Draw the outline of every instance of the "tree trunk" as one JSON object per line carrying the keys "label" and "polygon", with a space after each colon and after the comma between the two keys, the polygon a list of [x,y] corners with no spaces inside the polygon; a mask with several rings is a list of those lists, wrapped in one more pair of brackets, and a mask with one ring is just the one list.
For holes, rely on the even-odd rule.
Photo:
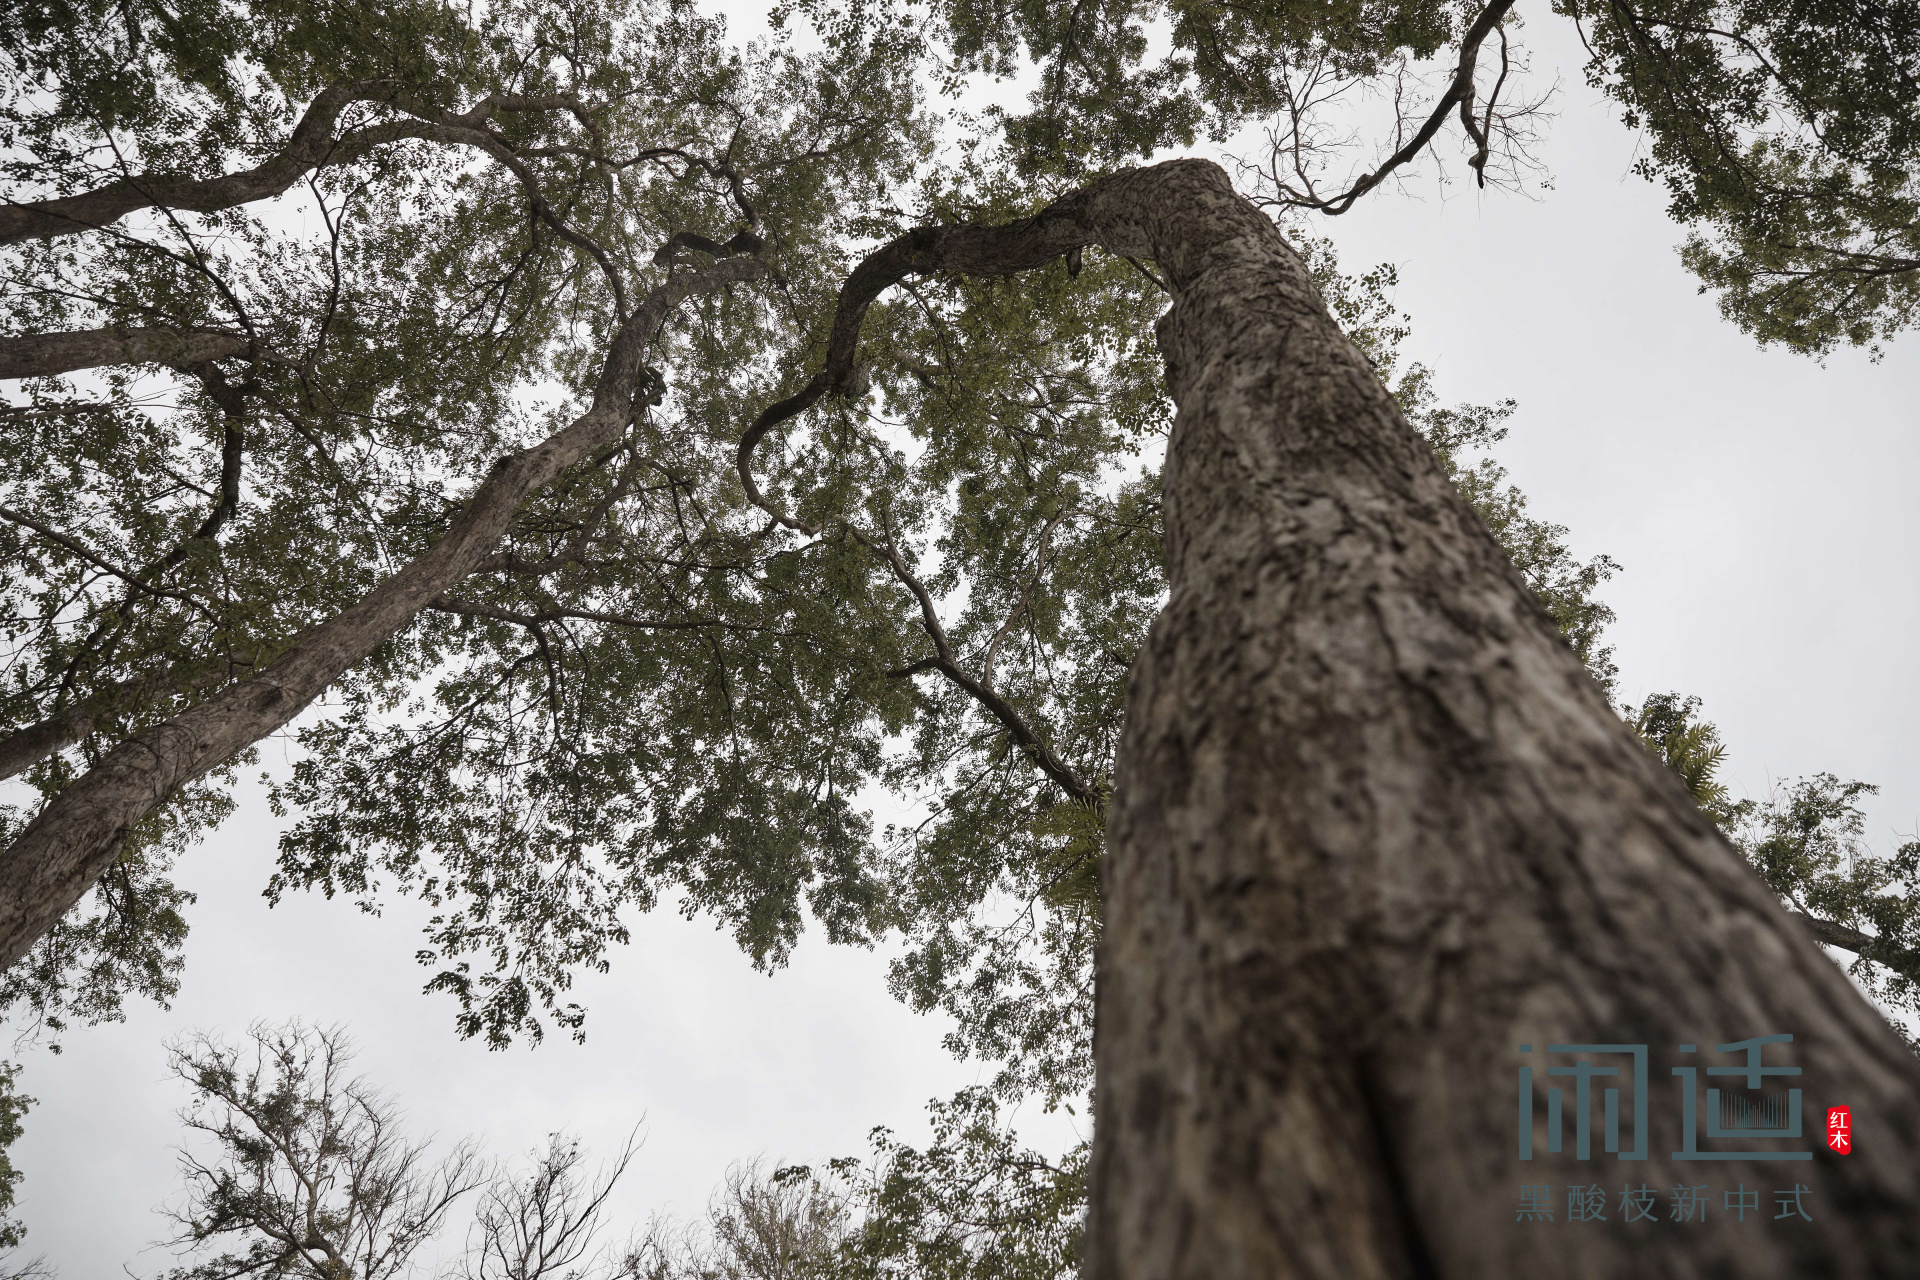
{"label": "tree trunk", "polygon": [[[1089,1280],[1309,1277],[1913,1276],[1920,1267],[1920,1074],[1913,1056],[1620,721],[1362,358],[1342,335],[1276,227],[1206,163],[1180,162],[1131,175],[1122,206],[1091,222],[1100,241],[1157,259],[1176,297],[1158,331],[1178,412],[1164,472],[1170,599],[1136,665],[1110,823],[1099,978]],[[1519,1068],[1531,1065],[1541,1114],[1550,1067],[1572,1064],[1568,1044],[1649,1046],[1648,1159],[1549,1152],[1538,1120],[1532,1161],[1519,1160]],[[1680,1067],[1745,1065],[1714,1045],[1785,1032],[1764,1061],[1799,1067],[1805,1141],[1708,1140],[1700,1148],[1812,1150],[1812,1160],[1680,1161]],[[1822,1141],[1828,1106],[1851,1107],[1858,1149],[1836,1156]],[[1568,1221],[1567,1186],[1604,1187],[1606,1221]],[[1708,1186],[1706,1220],[1671,1220],[1672,1189]],[[1553,1221],[1516,1221],[1522,1185],[1549,1187]],[[1654,1191],[1652,1220],[1623,1222],[1622,1185]],[[1775,1190],[1798,1186],[1807,1216],[1776,1217]],[[1759,1191],[1757,1215],[1724,1207],[1735,1187]]]}
{"label": "tree trunk", "polygon": [[339,677],[408,624],[424,607],[472,573],[508,531],[521,504],[563,472],[619,439],[632,418],[634,394],[646,347],[672,307],[690,294],[761,277],[767,268],[757,259],[735,257],[673,278],[656,289],[614,335],[589,409],[567,426],[531,448],[501,458],[453,520],[445,536],[359,601],[298,639],[259,675],[227,686],[187,711],[132,736],[51,800],[0,857],[0,969],[12,964],[83,897],[117,856],[130,830],[185,786],[286,724]]}

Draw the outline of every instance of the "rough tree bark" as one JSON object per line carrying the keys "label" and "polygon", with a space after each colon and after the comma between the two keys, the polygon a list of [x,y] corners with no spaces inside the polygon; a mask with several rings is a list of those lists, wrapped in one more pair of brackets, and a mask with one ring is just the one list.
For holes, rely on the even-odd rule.
{"label": "rough tree bark", "polygon": [[[1209,164],[1179,162],[1130,175],[1124,202],[1110,193],[1092,230],[1158,260],[1175,298],[1158,331],[1177,411],[1165,472],[1169,602],[1136,664],[1110,819],[1099,980],[1090,1280],[1256,1277],[1912,1276],[1920,1262],[1920,1072],[1912,1055],[1620,721],[1325,307],[1279,231]],[[1644,1043],[1652,1050],[1650,1160],[1576,1162],[1574,1147],[1517,1160],[1518,1045]],[[1780,1061],[1800,1066],[1813,1162],[1679,1163],[1677,1064],[1728,1065],[1675,1052],[1782,1031],[1796,1037]],[[1566,1222],[1565,1186],[1605,1185],[1609,1223]],[[1553,1223],[1515,1222],[1520,1183],[1550,1185],[1559,1210]],[[1821,1142],[1825,1108],[1851,1106],[1859,1146],[1836,1157]],[[1671,1187],[1712,1186],[1705,1222],[1664,1221]],[[1660,1222],[1624,1224],[1618,1207],[1622,1180],[1655,1189]],[[1758,1188],[1765,1211],[1752,1223],[1722,1211],[1720,1186]],[[1775,1218],[1772,1189],[1810,1185],[1808,1220]]]}
{"label": "rough tree bark", "polygon": [[91,730],[93,719],[85,708],[70,708],[19,730],[0,739],[0,781],[12,778],[50,755],[63,750],[84,738]]}
{"label": "rough tree bark", "polygon": [[[1920,1251],[1920,1064],[1611,709],[1511,564],[1330,315],[1281,232],[1209,162],[1179,161],[1111,176],[1005,227],[943,226],[913,231],[868,256],[844,285],[824,367],[798,394],[765,410],[743,436],[738,465],[748,496],[796,528],[755,486],[751,455],[766,433],[829,392],[858,384],[858,329],[873,298],[910,273],[1012,274],[1090,245],[1159,262],[1174,298],[1158,330],[1177,413],[1164,473],[1169,600],[1135,666],[1104,857],[1088,1280],[1384,1280],[1388,1278],[1913,1276]],[[1675,1063],[1727,1066],[1712,1046],[1786,1031],[1796,1039],[1768,1065],[1799,1065],[1810,1161],[1682,1162]],[[1649,1160],[1578,1160],[1576,1141],[1518,1160],[1518,1068],[1532,1061],[1543,1092],[1553,1044],[1643,1044],[1649,1047]],[[1570,1184],[1603,1186],[1608,1222],[1569,1223],[1564,1192]],[[1821,1142],[1827,1105],[1852,1108],[1859,1147],[1836,1157]],[[1669,1191],[1680,1184],[1713,1189],[1705,1220],[1668,1221]],[[1521,1184],[1552,1188],[1554,1222],[1515,1221]],[[1623,1180],[1654,1191],[1654,1219],[1626,1224],[1617,1205]],[[1774,1189],[1810,1186],[1809,1217],[1775,1218]],[[1757,1221],[1722,1211],[1735,1186],[1758,1191]]]}
{"label": "rough tree bark", "polygon": [[56,795],[0,857],[0,969],[14,962],[81,898],[115,859],[131,828],[183,787],[290,721],[337,678],[406,625],[420,611],[475,570],[504,536],[521,504],[561,473],[618,440],[630,421],[645,348],[671,308],[690,294],[760,277],[768,268],[756,258],[731,258],[658,286],[622,325],[611,341],[591,407],[566,427],[531,448],[500,458],[439,541],[352,606],[308,633],[259,674],[227,686],[205,701],[120,743],[86,774]]}
{"label": "rough tree bark", "polygon": [[108,365],[153,363],[179,367],[247,354],[254,345],[246,334],[203,329],[178,329],[116,326],[97,330],[59,332],[0,337],[0,378],[26,378],[50,376]]}

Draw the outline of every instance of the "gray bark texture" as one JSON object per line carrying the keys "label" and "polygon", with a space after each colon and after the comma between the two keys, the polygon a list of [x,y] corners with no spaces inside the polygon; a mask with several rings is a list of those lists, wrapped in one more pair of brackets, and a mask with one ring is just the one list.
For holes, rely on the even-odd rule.
{"label": "gray bark texture", "polygon": [[[1920,1074],[1914,1057],[1610,709],[1529,591],[1328,312],[1283,235],[1210,164],[1181,160],[1103,183],[1077,214],[1096,242],[1158,261],[1175,297],[1158,330],[1177,412],[1164,474],[1170,599],[1136,665],[1110,820],[1099,975],[1089,1280],[1877,1276],[1920,1275]],[[1548,1043],[1643,1043],[1650,1047],[1650,1160],[1575,1159],[1571,1105],[1564,1152],[1517,1159],[1519,1045],[1531,1043],[1543,1121],[1547,1081]],[[1809,1161],[1680,1162],[1678,1065],[1732,1066],[1713,1045],[1785,1031],[1768,1062],[1801,1067]],[[1857,1150],[1836,1156],[1823,1143],[1825,1107],[1845,1104],[1855,1117]],[[1607,1222],[1568,1222],[1567,1185],[1604,1186]],[[1520,1185],[1550,1185],[1554,1222],[1516,1222]],[[1708,1185],[1705,1221],[1668,1220],[1672,1187]],[[1656,1191],[1655,1221],[1622,1222],[1626,1183]],[[1799,1183],[1812,1221],[1776,1218],[1773,1192]],[[1759,1192],[1760,1211],[1738,1221],[1722,1200],[1737,1184]]]}
{"label": "gray bark texture", "polygon": [[460,511],[441,540],[343,612],[309,632],[258,675],[227,686],[189,710],[130,737],[52,799],[0,857],[0,969],[12,964],[85,895],[118,854],[131,828],[183,787],[286,724],[341,675],[401,629],[428,604],[470,574],[495,548],[525,500],[569,468],[619,440],[630,421],[645,349],[672,306],[690,294],[760,277],[767,269],[758,259],[734,258],[677,277],[656,289],[614,335],[590,408],[566,427],[531,448],[501,458]]}
{"label": "gray bark texture", "polygon": [[84,738],[91,729],[92,719],[84,708],[74,708],[20,729],[0,739],[0,781],[14,777],[50,755],[63,750]]}
{"label": "gray bark texture", "polygon": [[[1506,1278],[1920,1276],[1920,1063],[1612,710],[1527,586],[1326,309],[1298,255],[1214,164],[1178,161],[1112,175],[1016,223],[919,228],[868,255],[843,286],[823,368],[799,393],[766,409],[742,436],[738,467],[747,496],[802,532],[758,491],[750,463],[760,439],[827,393],[857,384],[860,323],[880,292],[913,273],[1015,274],[1089,244],[1159,262],[1175,299],[1158,332],[1177,412],[1164,473],[1169,600],[1136,664],[1109,817],[1095,1039],[1097,1105],[1085,1280],[1502,1280]],[[1682,1161],[1678,1066],[1737,1066],[1713,1046],[1781,1032],[1767,1065],[1800,1067],[1805,1160]],[[1554,1045],[1646,1045],[1650,1159],[1579,1158],[1571,1106],[1561,1153],[1549,1152],[1542,1121]],[[1518,1068],[1534,1064],[1535,1158],[1518,1159]],[[1851,1107],[1857,1147],[1842,1157],[1823,1145],[1825,1108]],[[1568,1186],[1600,1187],[1606,1221],[1568,1221]],[[1548,1186],[1554,1221],[1517,1221],[1521,1186]],[[1705,1216],[1673,1220],[1669,1193],[1681,1186],[1707,1190]],[[1619,1201],[1626,1186],[1653,1192],[1653,1217],[1628,1223]],[[1800,1186],[1807,1215],[1780,1216],[1774,1192]],[[1728,1212],[1725,1194],[1754,1191],[1758,1208]],[[1703,1134],[1703,1151],[1737,1149]]]}
{"label": "gray bark texture", "polygon": [[254,345],[245,334],[206,330],[114,326],[97,330],[59,332],[0,337],[0,378],[25,378],[49,376],[117,364],[160,364],[181,367],[248,353]]}

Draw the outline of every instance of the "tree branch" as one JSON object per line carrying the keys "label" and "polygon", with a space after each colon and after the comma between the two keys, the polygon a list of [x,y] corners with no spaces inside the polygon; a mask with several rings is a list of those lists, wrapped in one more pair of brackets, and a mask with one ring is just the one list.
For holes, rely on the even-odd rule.
{"label": "tree branch", "polygon": [[[1469,28],[1462,41],[1459,58],[1452,81],[1414,137],[1372,172],[1362,177],[1340,195],[1327,200],[1312,194],[1311,190],[1295,195],[1292,202],[1334,216],[1348,211],[1357,200],[1385,180],[1395,170],[1417,157],[1428,145],[1457,105],[1478,149],[1472,163],[1484,186],[1484,166],[1488,152],[1486,136],[1473,118],[1474,78],[1479,48],[1512,7],[1513,0],[1492,0]],[[1506,74],[1503,39],[1502,83]]]}
{"label": "tree branch", "polygon": [[1095,806],[1101,800],[1097,789],[1086,782],[1041,739],[1022,715],[992,688],[963,669],[956,660],[928,589],[907,567],[890,537],[877,546],[863,537],[860,541],[883,555],[896,577],[911,591],[921,608],[923,626],[935,646],[935,655],[927,664],[971,696],[1005,727],[1016,743],[1023,748],[1035,765],[1076,801]]}
{"label": "tree branch", "polygon": [[525,613],[474,602],[463,601],[443,594],[424,606],[434,611],[509,623],[531,629],[544,623],[574,620],[599,622],[615,626],[645,630],[693,630],[713,628],[732,630],[767,630],[705,618],[664,620],[645,618],[599,610],[556,607]]}
{"label": "tree branch", "polygon": [[986,648],[981,666],[981,683],[989,689],[994,687],[993,671],[1000,646],[1019,618],[1027,611],[1032,593],[1039,583],[1045,571],[1053,532],[1066,517],[1067,512],[1064,507],[1044,525],[1038,541],[1034,571],[1022,590],[1020,597],[1000,628],[996,631]]}
{"label": "tree branch", "polygon": [[646,347],[673,306],[689,295],[760,277],[766,269],[755,259],[728,259],[700,272],[677,276],[656,288],[613,336],[589,409],[560,431],[531,448],[501,458],[453,519],[444,537],[356,603],[305,634],[259,675],[230,685],[202,703],[117,745],[101,762],[49,802],[0,858],[0,964],[10,965],[76,904],[118,854],[128,834],[179,789],[286,724],[332,683],[483,562],[506,532],[525,498],[620,437],[631,420]]}
{"label": "tree branch", "polygon": [[1880,964],[1914,982],[1920,982],[1920,951],[1893,946],[1883,940],[1846,925],[1791,910],[1790,915],[1801,922],[1818,942],[1850,951],[1864,958]]}
{"label": "tree branch", "polygon": [[43,377],[110,365],[159,364],[178,368],[253,353],[254,345],[247,335],[219,330],[113,326],[99,329],[0,337],[0,379]]}
{"label": "tree branch", "polygon": [[81,740],[91,731],[93,720],[91,713],[84,707],[72,707],[0,739],[0,780],[9,779],[29,768],[43,758],[61,751]]}
{"label": "tree branch", "polygon": [[1152,257],[1146,236],[1115,218],[1100,236],[1091,228],[1110,204],[1164,166],[1146,170],[1125,169],[1059,199],[1031,217],[996,226],[967,223],[918,228],[891,241],[862,260],[841,287],[824,365],[800,390],[763,410],[743,433],[736,455],[736,467],[749,501],[767,511],[777,524],[812,537],[820,530],[784,513],[760,489],[753,474],[752,457],[760,441],[773,429],[803,412],[828,393],[849,386],[856,362],[859,331],[868,307],[887,289],[911,276],[942,272],[1002,277],[1039,267],[1078,248],[1097,243],[1120,256]]}
{"label": "tree branch", "polygon": [[92,733],[101,712],[112,713],[128,704],[129,699],[147,698],[164,689],[172,693],[189,693],[231,678],[232,661],[227,666],[183,680],[174,680],[178,668],[172,661],[143,676],[111,684],[95,692],[88,702],[60,708],[40,721],[0,738],[0,780],[11,778],[47,756],[63,750]]}
{"label": "tree branch", "polygon": [[176,599],[198,606],[199,602],[187,593],[154,585],[145,580],[145,575],[124,569],[97,555],[77,540],[33,518],[6,506],[0,505],[0,518],[27,528],[62,547],[85,562],[126,583],[135,594],[149,594]]}
{"label": "tree branch", "polygon": [[382,144],[422,134],[418,124],[402,121],[364,128],[336,138],[332,132],[345,106],[358,101],[388,102],[398,89],[393,81],[375,81],[330,87],[317,93],[282,150],[250,169],[210,179],[194,179],[152,174],[132,175],[87,192],[40,202],[0,202],[0,245],[85,232],[102,228],[141,208],[158,207],[213,212],[277,196],[312,170],[353,160]]}

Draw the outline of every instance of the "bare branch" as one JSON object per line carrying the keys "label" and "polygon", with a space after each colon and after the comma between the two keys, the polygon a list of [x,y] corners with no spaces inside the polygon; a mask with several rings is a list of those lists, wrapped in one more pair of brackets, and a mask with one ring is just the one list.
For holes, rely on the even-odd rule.
{"label": "bare branch", "polygon": [[[1480,149],[1474,169],[1481,174],[1486,156],[1485,132],[1473,119],[1474,80],[1479,48],[1489,34],[1498,29],[1502,20],[1511,9],[1513,0],[1491,0],[1464,35],[1455,72],[1446,90],[1416,133],[1374,170],[1359,179],[1340,195],[1325,199],[1312,192],[1310,186],[1300,190],[1283,187],[1291,203],[1330,215],[1343,214],[1360,198],[1425,150],[1456,106]],[[1506,69],[1504,33],[1502,37],[1503,59],[1502,82]]]}
{"label": "bare branch", "polygon": [[630,1134],[618,1155],[591,1183],[582,1179],[583,1156],[578,1143],[556,1133],[532,1173],[524,1178],[497,1177],[478,1205],[464,1265],[466,1280],[539,1280],[547,1276],[577,1278],[598,1270],[606,1250],[595,1248],[608,1199],[638,1150],[637,1134]]}

